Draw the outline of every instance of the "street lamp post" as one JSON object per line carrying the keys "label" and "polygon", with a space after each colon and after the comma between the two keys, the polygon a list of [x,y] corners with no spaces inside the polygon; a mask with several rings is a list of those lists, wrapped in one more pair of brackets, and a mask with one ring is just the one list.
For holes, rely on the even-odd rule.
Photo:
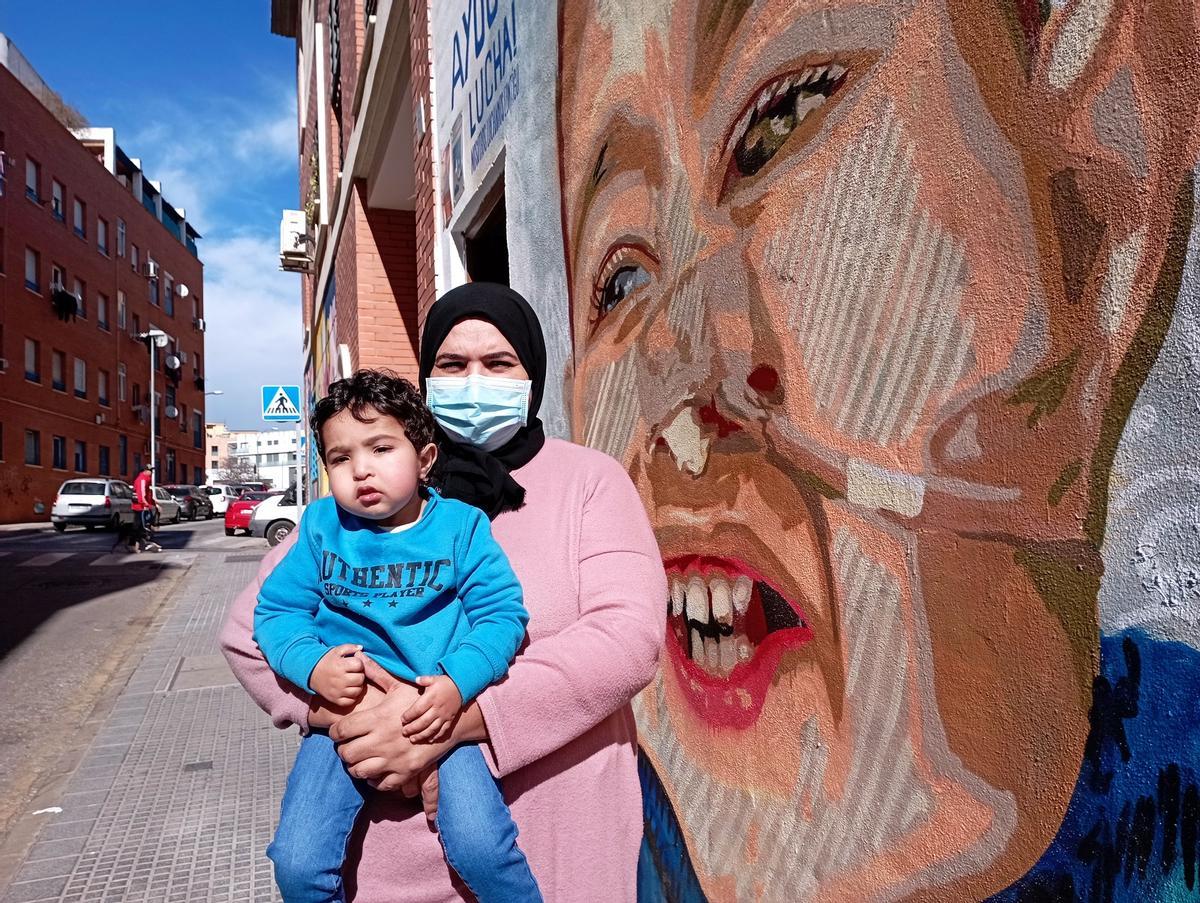
{"label": "street lamp post", "polygon": [[156,361],[155,348],[165,348],[169,340],[167,334],[162,330],[154,328],[142,333],[137,337],[146,343],[149,349],[150,363],[149,397],[150,413],[150,459],[152,475],[151,482],[152,487],[156,485],[157,475],[156,446],[156,422],[157,408],[155,392],[155,377]]}

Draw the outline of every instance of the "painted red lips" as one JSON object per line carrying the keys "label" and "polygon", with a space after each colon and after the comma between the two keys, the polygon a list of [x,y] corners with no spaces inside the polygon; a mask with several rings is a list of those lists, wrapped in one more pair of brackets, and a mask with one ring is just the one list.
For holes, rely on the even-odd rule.
{"label": "painted red lips", "polygon": [[762,575],[738,560],[708,556],[681,556],[664,561],[671,589],[667,623],[675,641],[668,641],[668,653],[689,702],[707,722],[725,727],[744,728],[754,724],[761,711],[768,687],[784,653],[807,644],[814,636],[799,605],[789,600]]}

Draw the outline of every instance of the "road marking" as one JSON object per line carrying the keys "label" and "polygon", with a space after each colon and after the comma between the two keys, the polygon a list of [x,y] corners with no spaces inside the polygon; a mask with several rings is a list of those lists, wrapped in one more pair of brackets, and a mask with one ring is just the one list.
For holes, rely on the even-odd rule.
{"label": "road marking", "polygon": [[90,566],[94,567],[115,566],[133,562],[137,560],[134,554],[126,553],[112,553],[97,558],[91,562]]}
{"label": "road marking", "polygon": [[74,552],[67,552],[63,553],[46,553],[20,563],[21,567],[44,567],[54,564],[72,556]]}

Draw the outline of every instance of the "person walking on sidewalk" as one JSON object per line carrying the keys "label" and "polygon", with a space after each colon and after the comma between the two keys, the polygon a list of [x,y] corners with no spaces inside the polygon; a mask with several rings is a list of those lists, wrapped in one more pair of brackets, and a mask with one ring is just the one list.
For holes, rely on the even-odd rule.
{"label": "person walking on sidewalk", "polygon": [[136,552],[148,551],[161,552],[161,546],[151,540],[151,529],[157,507],[153,492],[153,465],[147,462],[134,480],[132,509],[136,516],[137,531],[131,543],[131,549]]}
{"label": "person walking on sidewalk", "polygon": [[643,822],[632,699],[654,676],[663,640],[669,595],[662,559],[642,501],[621,463],[598,451],[546,437],[537,415],[546,381],[547,358],[541,327],[528,301],[506,286],[472,282],[447,293],[429,309],[421,346],[420,383],[438,424],[438,460],[430,480],[443,498],[469,502],[485,513],[524,590],[529,638],[503,679],[487,688],[459,714],[445,742],[413,743],[403,719],[419,692],[367,660],[367,692],[351,714],[332,708],[273,673],[252,637],[255,604],[263,581],[302,533],[296,529],[264,559],[258,578],[235,601],[220,640],[237,679],[279,727],[327,728],[351,773],[383,791],[367,798],[343,873],[357,903],[458,903],[472,896],[449,866],[414,797],[422,780],[428,810],[434,807],[437,762],[461,743],[478,743],[501,786],[520,835],[520,846],[545,899],[560,903],[635,903]]}

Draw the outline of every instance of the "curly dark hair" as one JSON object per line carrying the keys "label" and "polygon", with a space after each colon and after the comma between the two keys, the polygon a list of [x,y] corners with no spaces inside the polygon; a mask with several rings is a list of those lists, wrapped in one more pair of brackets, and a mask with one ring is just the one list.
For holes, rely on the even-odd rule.
{"label": "curly dark hair", "polygon": [[321,428],[332,418],[343,411],[349,411],[354,418],[362,422],[369,421],[371,410],[395,418],[403,426],[406,436],[418,451],[434,441],[435,423],[433,416],[413,384],[390,371],[362,369],[354,373],[351,377],[335,381],[329,385],[328,394],[316,403],[310,424],[318,452],[324,462],[326,452]]}

